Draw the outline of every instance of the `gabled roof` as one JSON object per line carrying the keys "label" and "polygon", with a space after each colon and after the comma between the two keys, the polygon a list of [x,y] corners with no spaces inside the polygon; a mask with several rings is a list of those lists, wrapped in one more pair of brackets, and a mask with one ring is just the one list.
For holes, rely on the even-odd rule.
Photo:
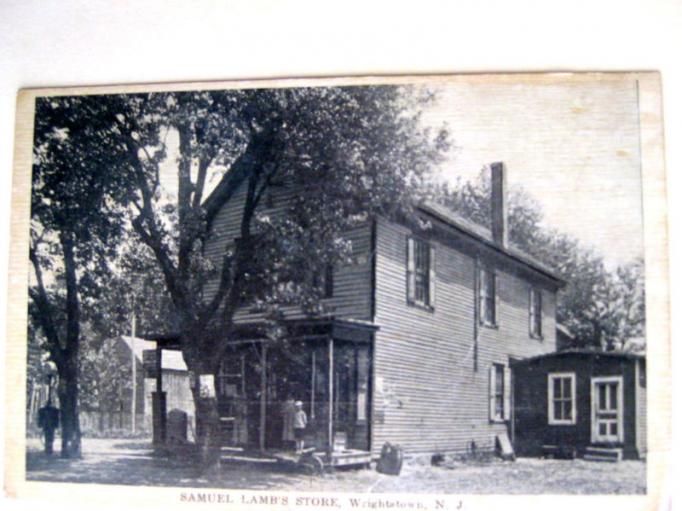
{"label": "gabled roof", "polygon": [[[451,226],[476,239],[515,260],[547,276],[565,286],[565,281],[551,268],[516,246],[510,243],[505,248],[494,243],[491,230],[474,222],[451,210],[433,201],[429,201],[419,205],[417,209],[435,217]],[[247,166],[240,161],[223,179],[219,184],[209,195],[202,205],[207,209],[209,223],[220,208],[222,203],[232,197],[248,175]]]}
{"label": "gabled roof", "polygon": [[450,226],[504,254],[509,257],[559,282],[563,285],[565,282],[554,270],[513,244],[508,244],[506,248],[494,243],[491,230],[474,222],[451,210],[435,202],[429,201],[418,206],[418,209],[444,222]]}

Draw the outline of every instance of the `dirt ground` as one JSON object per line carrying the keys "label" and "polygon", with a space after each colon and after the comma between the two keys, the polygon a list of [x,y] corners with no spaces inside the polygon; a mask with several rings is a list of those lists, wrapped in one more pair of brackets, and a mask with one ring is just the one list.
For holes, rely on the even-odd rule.
{"label": "dirt ground", "polygon": [[434,467],[420,460],[406,460],[400,476],[389,476],[377,473],[374,469],[340,470],[322,475],[309,475],[298,470],[273,464],[259,464],[243,462],[225,462],[219,475],[207,478],[186,463],[153,456],[150,443],[146,441],[105,439],[83,439],[83,458],[79,460],[62,460],[56,455],[49,457],[40,451],[40,442],[34,439],[27,441],[27,479],[47,481],[185,487],[203,487],[258,490],[375,493],[503,494],[642,494],[646,492],[646,463],[639,461],[626,461],[618,463],[601,463],[578,460],[547,460],[522,458],[514,462],[493,461],[485,462],[455,462],[446,467]]}

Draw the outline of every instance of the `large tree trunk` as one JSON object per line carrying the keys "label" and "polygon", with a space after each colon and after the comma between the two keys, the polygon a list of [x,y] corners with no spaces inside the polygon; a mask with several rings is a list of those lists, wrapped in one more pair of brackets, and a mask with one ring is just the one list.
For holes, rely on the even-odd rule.
{"label": "large tree trunk", "polygon": [[61,435],[62,440],[61,447],[61,456],[65,458],[75,458],[81,456],[81,435],[78,412],[77,357],[73,354],[65,355],[62,367],[59,368],[60,381],[59,388]]}
{"label": "large tree trunk", "polygon": [[78,413],[78,362],[80,339],[80,306],[78,292],[78,281],[76,273],[75,245],[72,234],[63,231],[60,236],[63,251],[66,288],[66,344],[61,358],[60,379],[60,394],[63,423],[62,432],[62,457],[80,457],[80,429]]}
{"label": "large tree trunk", "polygon": [[197,435],[198,461],[202,470],[207,473],[213,473],[219,471],[221,466],[221,458],[222,436],[220,420],[218,409],[217,397],[202,397],[198,388],[194,392],[194,396],[197,426]]}
{"label": "large tree trunk", "polygon": [[189,339],[182,343],[185,348],[183,355],[186,361],[188,368],[194,376],[195,380],[192,384],[192,392],[195,406],[197,461],[203,473],[214,473],[220,470],[220,464],[222,436],[216,389],[216,376],[219,370],[221,357],[214,353],[206,353]]}

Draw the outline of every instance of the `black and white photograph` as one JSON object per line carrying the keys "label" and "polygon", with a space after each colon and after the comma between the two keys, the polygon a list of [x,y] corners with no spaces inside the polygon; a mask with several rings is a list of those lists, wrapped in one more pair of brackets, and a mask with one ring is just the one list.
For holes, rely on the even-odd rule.
{"label": "black and white photograph", "polygon": [[[659,443],[651,443],[651,412],[666,413],[647,400],[649,356],[661,357],[667,348],[649,336],[647,272],[656,272],[657,258],[645,258],[645,214],[652,175],[660,176],[660,102],[657,73],[530,74],[312,80],[25,91],[27,156],[26,161],[25,305],[23,423],[19,425],[24,482],[177,488],[177,502],[305,507],[403,507],[401,500],[366,500],[371,494],[486,495],[647,495],[647,473]],[[460,507],[456,500],[413,501],[423,509]]]}

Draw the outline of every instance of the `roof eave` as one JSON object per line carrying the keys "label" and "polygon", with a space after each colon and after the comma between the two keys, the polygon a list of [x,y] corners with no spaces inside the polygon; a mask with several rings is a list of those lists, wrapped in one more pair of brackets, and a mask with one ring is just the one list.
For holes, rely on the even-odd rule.
{"label": "roof eave", "polygon": [[466,227],[452,221],[427,205],[421,204],[417,208],[421,211],[454,228],[484,244],[490,248],[534,270],[555,281],[560,289],[568,283],[555,273],[532,262],[498,245]]}

